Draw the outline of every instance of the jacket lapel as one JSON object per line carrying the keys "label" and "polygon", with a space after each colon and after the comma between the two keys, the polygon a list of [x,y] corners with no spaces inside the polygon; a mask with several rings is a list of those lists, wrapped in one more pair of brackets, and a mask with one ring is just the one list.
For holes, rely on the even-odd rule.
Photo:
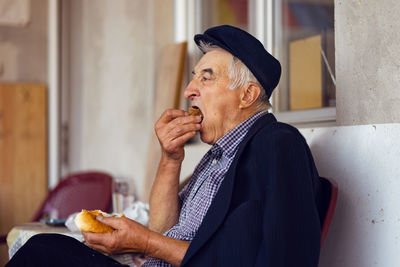
{"label": "jacket lapel", "polygon": [[188,261],[206,242],[216,231],[225,218],[230,205],[236,172],[236,167],[239,159],[248,141],[262,128],[276,121],[275,117],[271,114],[266,114],[266,115],[257,120],[251,128],[240,145],[239,146],[238,151],[212,203],[194,239],[191,243],[181,265],[184,266]]}

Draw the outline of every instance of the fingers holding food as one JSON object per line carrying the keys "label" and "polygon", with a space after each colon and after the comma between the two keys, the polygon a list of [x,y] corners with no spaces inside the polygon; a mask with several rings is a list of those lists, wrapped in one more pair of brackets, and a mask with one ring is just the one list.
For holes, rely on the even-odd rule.
{"label": "fingers holding food", "polygon": [[[188,113],[181,111],[184,112],[182,116],[178,116],[174,117],[166,115],[165,115],[164,119],[163,116],[158,120],[155,126],[155,130],[161,130],[164,128],[169,131],[170,130],[178,126],[189,124],[199,124],[201,121],[201,117],[197,116],[188,116]],[[169,119],[166,118],[168,117]]]}
{"label": "fingers holding food", "polygon": [[186,116],[187,114],[185,111],[181,110],[180,110],[169,109],[165,110],[156,123],[156,126],[166,124],[177,118]]}
{"label": "fingers holding food", "polygon": [[[86,210],[82,210],[76,217],[75,219],[75,223],[78,228],[83,232],[104,233],[114,232],[114,229],[108,225],[105,224],[96,219],[98,217],[117,217],[119,216],[114,215],[110,215],[106,213],[99,210],[94,210],[90,211]],[[120,217],[124,217],[123,213],[119,218]]]}
{"label": "fingers holding food", "polygon": [[155,125],[155,131],[163,151],[163,155],[167,155],[167,157],[174,160],[174,161],[179,160],[177,161],[183,160],[184,156],[183,148],[186,142],[194,136],[196,131],[200,130],[202,120],[201,116],[188,116],[188,112],[181,110],[166,110],[161,116]]}
{"label": "fingers holding food", "polygon": [[201,118],[198,116],[189,116],[185,111],[181,110],[181,111],[170,110],[163,113],[163,114],[157,122],[155,126],[155,130],[158,138],[162,144],[168,142],[186,134],[187,132],[199,130],[200,126]]}
{"label": "fingers holding food", "polygon": [[102,221],[108,225],[114,228],[113,232],[109,232],[101,234],[90,232],[82,232],[86,242],[86,245],[96,250],[109,254],[117,254],[133,252],[145,252],[147,245],[147,240],[150,231],[146,227],[135,221],[124,217],[119,218],[111,217],[97,217],[97,219],[102,218]]}

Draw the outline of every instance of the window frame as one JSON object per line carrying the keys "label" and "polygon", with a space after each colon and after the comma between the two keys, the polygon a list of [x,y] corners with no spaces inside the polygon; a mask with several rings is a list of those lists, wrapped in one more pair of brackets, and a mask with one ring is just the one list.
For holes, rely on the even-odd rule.
{"label": "window frame", "polygon": [[[271,102],[273,105],[273,112],[277,119],[283,122],[289,123],[297,125],[306,124],[316,125],[319,123],[336,123],[336,105],[333,107],[325,107],[313,109],[300,110],[286,111],[279,111],[279,90],[274,90],[271,98]],[[265,15],[272,14],[272,16],[268,18],[273,25],[272,30],[268,31],[267,38],[273,43],[273,47],[272,54],[273,55],[280,59],[282,54],[282,48],[278,45],[278,41],[281,37],[280,35],[282,32],[282,24],[277,22],[282,21],[282,12],[281,8],[282,4],[282,0],[266,0],[269,2],[273,2],[269,7],[273,10]],[[263,1],[261,0],[253,0],[256,1]]]}

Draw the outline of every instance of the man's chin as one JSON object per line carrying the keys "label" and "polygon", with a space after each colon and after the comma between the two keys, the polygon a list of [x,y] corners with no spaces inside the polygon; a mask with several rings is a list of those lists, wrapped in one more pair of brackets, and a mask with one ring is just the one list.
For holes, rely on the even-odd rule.
{"label": "man's chin", "polygon": [[200,138],[200,139],[203,143],[207,143],[207,139],[205,134],[202,130],[201,128],[199,132]]}
{"label": "man's chin", "polygon": [[199,132],[200,134],[200,138],[202,142],[207,144],[212,145],[215,143],[213,139],[206,135],[205,132],[200,130]]}

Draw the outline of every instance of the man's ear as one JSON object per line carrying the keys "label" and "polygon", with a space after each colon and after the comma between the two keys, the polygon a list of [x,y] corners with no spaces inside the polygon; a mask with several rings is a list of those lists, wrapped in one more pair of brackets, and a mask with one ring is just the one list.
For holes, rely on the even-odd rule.
{"label": "man's ear", "polygon": [[251,106],[257,99],[260,94],[262,89],[261,88],[257,83],[250,82],[244,87],[242,89],[240,96],[240,101],[239,108],[247,108]]}

